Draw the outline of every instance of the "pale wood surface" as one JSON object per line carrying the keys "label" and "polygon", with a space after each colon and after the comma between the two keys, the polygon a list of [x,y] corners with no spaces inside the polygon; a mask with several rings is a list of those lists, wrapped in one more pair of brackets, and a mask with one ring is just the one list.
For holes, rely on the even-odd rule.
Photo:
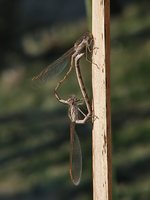
{"label": "pale wood surface", "polygon": [[[93,99],[93,107],[95,116],[95,120],[93,126],[93,137],[92,141],[93,149],[93,197],[94,200],[106,200],[111,199],[111,173],[110,169],[111,161],[111,137],[109,137],[110,133],[110,106],[109,101],[110,95],[107,95],[107,93],[110,94],[110,86],[108,89],[106,86],[106,75],[110,76],[109,75],[109,62],[105,60],[110,58],[108,55],[106,58],[106,54],[107,49],[105,49],[107,45],[105,36],[108,37],[108,35],[105,35],[105,29],[104,25],[105,24],[105,14],[104,12],[105,8],[103,0],[93,0],[92,9],[92,31],[94,38],[95,43],[94,45],[96,49],[94,50],[93,54],[92,77]],[[107,83],[110,81],[108,76],[107,78]],[[106,69],[107,66],[107,71]]]}

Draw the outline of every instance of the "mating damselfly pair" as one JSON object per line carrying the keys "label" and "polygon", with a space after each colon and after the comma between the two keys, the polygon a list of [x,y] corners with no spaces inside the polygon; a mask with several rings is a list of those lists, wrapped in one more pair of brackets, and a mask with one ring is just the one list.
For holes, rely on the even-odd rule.
{"label": "mating damselfly pair", "polygon": [[[75,130],[75,124],[81,124],[85,123],[88,119],[92,117],[92,111],[90,101],[85,88],[80,69],[80,61],[83,56],[85,56],[87,61],[89,61],[87,57],[88,53],[92,53],[93,49],[93,37],[91,33],[87,32],[80,39],[75,42],[74,46],[59,58],[51,64],[42,70],[37,76],[33,77],[32,81],[44,82],[48,80],[54,75],[61,73],[66,67],[68,67],[67,71],[64,77],[57,84],[57,85],[54,90],[56,99],[60,102],[64,104],[68,105],[68,114],[70,121],[70,174],[72,182],[76,185],[78,185],[80,181],[82,170],[82,156],[80,142],[77,134]],[[80,88],[88,113],[86,114],[85,115],[79,107],[81,103],[79,99],[74,95],[73,95],[65,100],[61,98],[60,97],[58,93],[59,88],[62,84],[68,77],[73,68],[75,68],[77,78]],[[79,119],[79,113],[81,113],[83,117],[83,119]]]}

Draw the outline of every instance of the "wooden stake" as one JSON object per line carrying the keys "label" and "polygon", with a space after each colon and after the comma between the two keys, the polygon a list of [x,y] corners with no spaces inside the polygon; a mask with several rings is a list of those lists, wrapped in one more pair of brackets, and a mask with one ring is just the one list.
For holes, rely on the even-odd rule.
{"label": "wooden stake", "polygon": [[95,49],[93,53],[92,78],[93,98],[93,108],[96,118],[93,125],[93,144],[92,142],[93,148],[93,200],[112,200],[112,172],[111,167],[112,169],[111,156],[111,131],[110,108],[110,52],[109,19],[109,0],[92,0],[92,30],[95,43]]}

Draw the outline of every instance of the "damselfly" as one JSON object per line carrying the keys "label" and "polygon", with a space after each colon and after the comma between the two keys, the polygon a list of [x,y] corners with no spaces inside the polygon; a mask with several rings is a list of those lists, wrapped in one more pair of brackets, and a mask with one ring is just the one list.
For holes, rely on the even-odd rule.
{"label": "damselfly", "polygon": [[[63,102],[69,106],[68,113],[68,115],[70,119],[70,175],[72,182],[76,185],[78,185],[80,182],[82,171],[82,153],[81,148],[80,141],[77,134],[75,130],[75,125],[77,124],[81,124],[85,123],[88,118],[87,117],[81,110],[79,107],[79,106],[81,103],[79,99],[77,99],[73,94],[69,99]],[[79,119],[79,112],[83,115],[84,115],[84,119]]]}
{"label": "damselfly", "polygon": [[60,74],[67,66],[68,68],[68,69],[64,77],[61,81],[59,81],[55,89],[56,92],[60,86],[65,79],[67,79],[67,78],[71,71],[74,65],[75,59],[79,54],[82,54],[82,56],[85,54],[87,58],[87,53],[92,51],[93,42],[93,38],[91,33],[90,32],[86,32],[80,39],[75,42],[74,46],[59,58],[56,60],[51,64],[42,70],[38,75],[33,77],[32,80],[36,81],[41,84],[41,83],[45,82],[50,79],[55,75]]}
{"label": "damselfly", "polygon": [[[78,185],[80,181],[82,170],[82,156],[80,142],[75,130],[75,124],[82,124],[86,122],[92,115],[92,111],[89,99],[84,85],[81,73],[79,64],[80,60],[84,55],[87,57],[87,52],[92,52],[93,38],[91,33],[85,33],[74,45],[74,46],[61,57],[55,61],[50,65],[44,69],[43,70],[40,74],[34,77],[33,80],[37,80],[41,82],[44,82],[51,78],[54,74],[58,74],[62,72],[65,68],[67,66],[69,66],[69,68],[63,79],[59,81],[55,89],[55,95],[58,101],[62,103],[66,104],[69,106],[68,113],[70,120],[70,142],[71,146],[70,153],[70,175],[72,180],[75,185]],[[57,91],[60,86],[67,78],[71,71],[74,65],[76,72],[76,74],[81,91],[83,98],[87,108],[88,113],[84,114],[79,107],[79,101],[75,96],[71,96],[69,99],[65,100],[60,98]],[[84,117],[83,119],[79,119],[78,115],[79,111]]]}

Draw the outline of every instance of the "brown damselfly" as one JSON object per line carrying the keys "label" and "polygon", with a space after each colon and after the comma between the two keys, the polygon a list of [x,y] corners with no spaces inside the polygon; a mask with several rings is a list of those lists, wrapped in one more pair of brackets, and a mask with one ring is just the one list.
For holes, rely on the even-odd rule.
{"label": "brown damselfly", "polygon": [[[82,172],[82,156],[80,142],[77,134],[75,130],[75,124],[82,124],[86,122],[92,115],[92,112],[90,102],[84,85],[80,69],[79,63],[81,58],[85,55],[87,59],[87,52],[91,52],[92,51],[93,39],[92,34],[88,32],[89,33],[86,33],[75,43],[73,47],[62,56],[47,67],[41,71],[41,73],[33,78],[33,80],[35,80],[39,82],[44,82],[51,78],[53,75],[61,73],[67,66],[69,67],[64,77],[58,83],[55,89],[55,95],[56,99],[60,102],[68,105],[69,107],[68,111],[68,115],[70,119],[70,174],[72,182],[76,185],[78,185],[79,184]],[[75,67],[77,79],[79,84],[80,88],[88,113],[84,114],[79,107],[79,100],[74,96],[72,96],[66,100],[60,98],[57,91],[60,86],[67,78],[71,71],[73,67]],[[83,119],[79,119],[79,111],[84,117]]]}
{"label": "brown damselfly", "polygon": [[[78,185],[80,182],[81,177],[82,173],[82,153],[81,148],[80,141],[76,132],[75,128],[76,124],[82,124],[86,122],[89,118],[87,113],[87,115],[83,113],[79,107],[82,103],[80,99],[77,99],[75,95],[72,95],[72,96],[63,102],[63,103],[68,105],[68,116],[70,120],[70,175],[71,179],[74,184],[74,185]],[[85,117],[82,119],[79,118],[79,113],[80,113]]]}
{"label": "brown damselfly", "polygon": [[80,39],[75,42],[74,46],[70,49],[64,54],[59,58],[49,65],[42,70],[38,75],[33,77],[32,80],[40,84],[42,84],[56,75],[57,75],[63,72],[64,70],[64,69],[68,68],[66,73],[62,80],[59,81],[55,89],[56,92],[60,86],[67,78],[70,73],[71,72],[75,62],[76,57],[80,54],[83,53],[82,56],[85,55],[87,59],[87,54],[93,50],[93,37],[91,33],[89,32],[87,32],[83,34]]}

